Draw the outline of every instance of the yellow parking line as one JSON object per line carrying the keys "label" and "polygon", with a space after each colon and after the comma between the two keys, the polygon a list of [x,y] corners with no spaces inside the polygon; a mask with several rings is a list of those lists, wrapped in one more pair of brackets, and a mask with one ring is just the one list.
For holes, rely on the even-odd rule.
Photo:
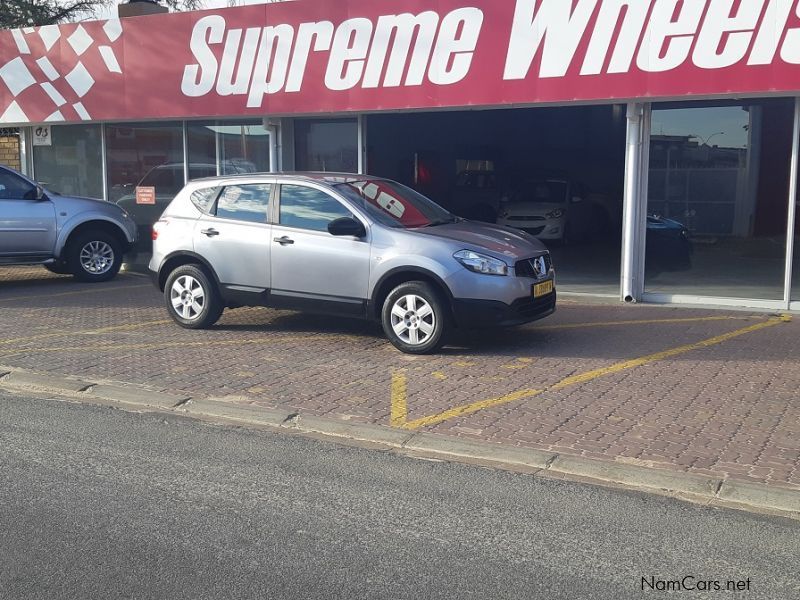
{"label": "yellow parking line", "polygon": [[[99,352],[125,350],[157,350],[178,347],[182,348],[197,347],[222,347],[244,345],[255,345],[264,344],[275,345],[275,339],[266,336],[260,338],[237,340],[219,340],[187,341],[144,343],[116,344],[110,344],[52,347],[26,348],[20,350],[16,349],[0,353],[0,358],[6,358],[21,355],[35,353],[66,352]],[[291,342],[301,342],[318,340],[322,337],[318,335],[294,336],[286,339]],[[338,340],[352,340],[353,336],[335,335],[323,337],[325,341]]]}
{"label": "yellow parking line", "polygon": [[[523,390],[499,397],[456,407],[434,415],[402,423],[393,419],[392,425],[408,429],[416,429],[441,423],[448,420],[466,415],[488,408],[540,395],[548,391],[555,391],[594,380],[604,376],[628,370],[696,350],[713,346],[750,333],[792,321],[790,315],[779,316],[740,329],[695,343],[682,346],[622,362],[603,368],[568,377],[543,390],[531,389]],[[394,416],[394,402],[402,403],[404,411],[407,401],[405,394],[401,397],[392,393],[392,412]]]}
{"label": "yellow parking line", "polygon": [[407,417],[407,377],[404,370],[397,370],[392,372],[391,393],[391,414],[390,419],[392,426],[401,427],[406,423]]}
{"label": "yellow parking line", "polygon": [[566,324],[546,325],[533,327],[533,330],[560,330],[579,329],[597,327],[607,327],[637,325],[658,324],[676,324],[681,323],[706,322],[736,320],[759,320],[765,318],[758,316],[712,316],[710,317],[676,318],[670,319],[629,320],[621,321],[593,322]]}
{"label": "yellow parking line", "polygon": [[151,284],[138,284],[129,286],[128,285],[100,288],[94,287],[73,291],[54,294],[44,294],[46,293],[26,296],[19,296],[7,298],[0,298],[0,303],[26,300],[48,298],[46,299],[91,293],[96,293],[99,291],[110,291],[134,289],[138,288],[153,287]]}
{"label": "yellow parking line", "polygon": [[9,339],[0,340],[0,346],[16,343],[59,337],[74,335],[90,335],[129,330],[135,330],[146,326],[166,324],[172,321],[162,320],[143,322],[139,323],[105,327],[91,330],[63,331]]}

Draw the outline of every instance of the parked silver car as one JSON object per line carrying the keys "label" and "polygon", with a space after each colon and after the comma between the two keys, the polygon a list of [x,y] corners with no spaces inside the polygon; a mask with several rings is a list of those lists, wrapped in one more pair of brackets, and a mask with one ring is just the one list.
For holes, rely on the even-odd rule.
{"label": "parked silver car", "polygon": [[508,326],[543,318],[555,311],[556,295],[551,257],[539,240],[518,230],[462,220],[408,187],[386,179],[351,174],[305,173],[297,174],[252,174],[210,178],[190,182],[176,197],[153,228],[154,252],[149,268],[164,297],[168,313],[181,327],[202,328],[214,325],[225,307],[260,305],[380,320],[390,341],[403,352],[419,354],[437,351],[450,327]]}
{"label": "parked silver car", "polygon": [[70,273],[82,281],[96,282],[109,280],[117,274],[122,263],[123,255],[136,239],[136,225],[121,208],[104,200],[65,196],[45,189],[33,181],[11,169],[0,167],[0,264],[42,264],[51,271],[64,274]]}

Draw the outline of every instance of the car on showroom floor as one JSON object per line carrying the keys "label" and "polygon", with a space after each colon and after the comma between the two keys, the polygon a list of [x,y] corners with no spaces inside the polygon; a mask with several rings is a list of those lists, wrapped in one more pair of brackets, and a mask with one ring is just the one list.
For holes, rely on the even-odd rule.
{"label": "car on showroom floor", "polygon": [[172,319],[182,327],[196,329],[213,326],[226,307],[267,306],[379,321],[392,344],[405,353],[421,354],[438,351],[453,328],[504,327],[530,322],[553,314],[556,304],[555,274],[549,253],[540,241],[519,230],[461,219],[410,188],[387,179],[344,173],[277,173],[224,176],[190,182],[171,203],[153,229],[153,256],[149,267]]}

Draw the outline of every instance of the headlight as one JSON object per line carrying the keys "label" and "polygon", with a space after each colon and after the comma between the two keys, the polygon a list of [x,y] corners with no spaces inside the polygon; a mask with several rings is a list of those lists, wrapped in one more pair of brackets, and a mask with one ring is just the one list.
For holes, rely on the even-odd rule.
{"label": "headlight", "polygon": [[557,219],[563,217],[565,213],[564,209],[556,209],[546,214],[546,218],[549,219]]}
{"label": "headlight", "polygon": [[503,276],[507,275],[508,267],[504,262],[498,259],[467,250],[463,250],[454,254],[454,258],[460,262],[463,266],[471,271],[482,274]]}

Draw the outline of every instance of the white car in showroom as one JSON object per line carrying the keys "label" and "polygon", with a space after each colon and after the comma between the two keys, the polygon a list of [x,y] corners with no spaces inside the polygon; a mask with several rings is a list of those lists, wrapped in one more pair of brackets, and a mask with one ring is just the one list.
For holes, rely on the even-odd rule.
{"label": "white car in showroom", "polygon": [[592,221],[592,211],[584,203],[580,186],[563,179],[547,179],[543,178],[526,182],[503,197],[498,213],[497,224],[520,229],[544,241],[561,242],[584,237],[590,232]]}

